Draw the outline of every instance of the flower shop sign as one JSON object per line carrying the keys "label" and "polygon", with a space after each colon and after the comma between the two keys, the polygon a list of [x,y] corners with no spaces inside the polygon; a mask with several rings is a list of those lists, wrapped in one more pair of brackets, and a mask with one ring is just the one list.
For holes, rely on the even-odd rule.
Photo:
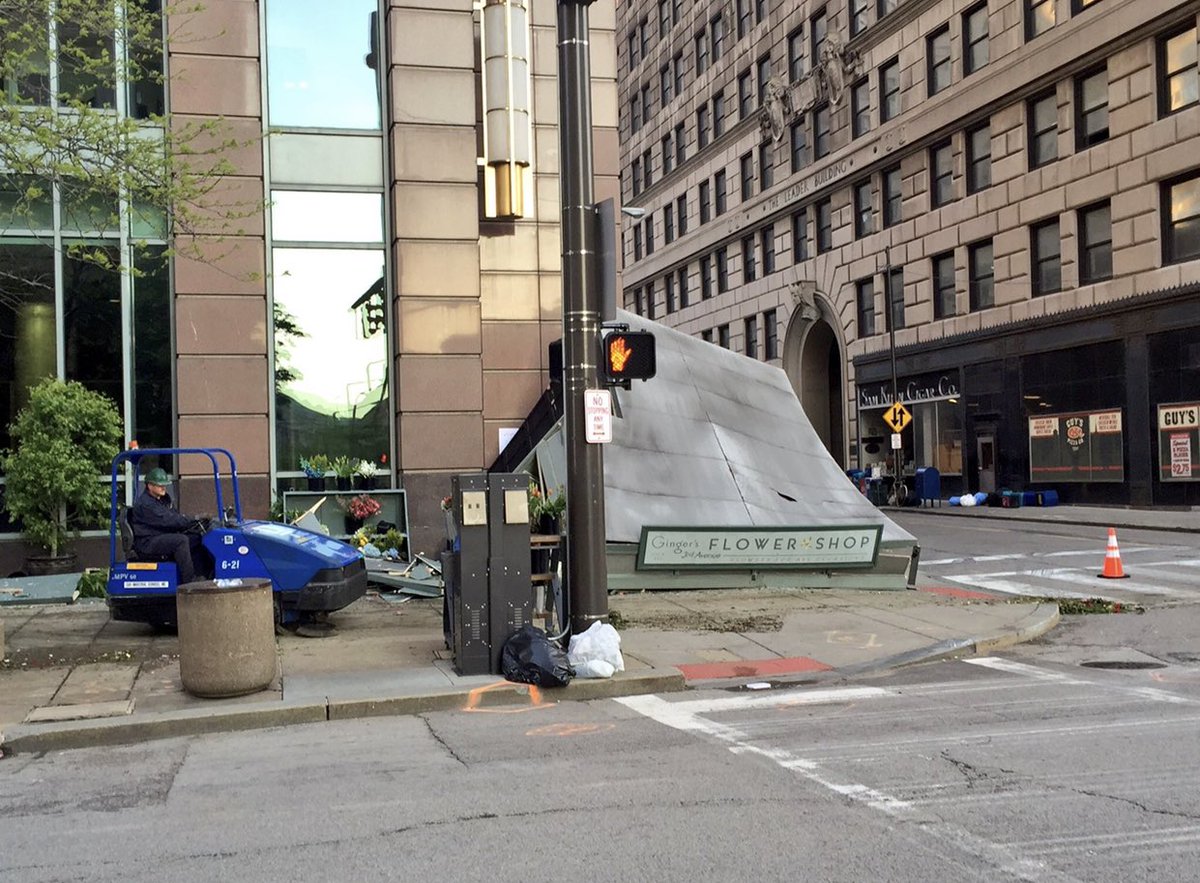
{"label": "flower shop sign", "polygon": [[810,527],[642,527],[636,568],[643,570],[765,569],[831,569],[872,566],[876,563],[882,531],[881,524],[844,526]]}

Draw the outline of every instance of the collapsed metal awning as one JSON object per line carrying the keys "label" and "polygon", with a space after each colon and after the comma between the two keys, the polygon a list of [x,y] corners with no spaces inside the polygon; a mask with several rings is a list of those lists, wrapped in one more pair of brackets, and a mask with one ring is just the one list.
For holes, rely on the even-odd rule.
{"label": "collapsed metal awning", "polygon": [[[657,341],[658,373],[654,379],[614,393],[619,412],[613,423],[613,440],[604,451],[606,537],[609,543],[637,543],[643,526],[752,526],[882,524],[884,543],[914,543],[915,539],[876,508],[851,483],[815,432],[783,371],[621,310],[618,319],[636,329],[653,330]],[[545,395],[524,427],[523,450],[506,451],[508,468],[528,467],[534,453],[547,486],[564,485],[566,474],[560,403]],[[547,421],[546,409],[557,404],[557,422]],[[545,428],[538,438],[527,430],[534,421]]]}

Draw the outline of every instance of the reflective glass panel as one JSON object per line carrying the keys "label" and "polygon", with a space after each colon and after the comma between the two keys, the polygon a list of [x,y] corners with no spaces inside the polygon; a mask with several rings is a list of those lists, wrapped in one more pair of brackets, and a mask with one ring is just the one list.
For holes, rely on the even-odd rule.
{"label": "reflective glass panel", "polygon": [[53,225],[51,185],[47,182],[40,182],[32,176],[16,175],[0,175],[0,231],[15,230],[49,230]]}
{"label": "reflective glass panel", "polygon": [[63,260],[63,304],[64,350],[67,379],[79,381],[90,389],[103,393],[115,402],[119,411],[123,410],[123,363],[121,353],[121,272],[102,265],[103,260],[117,268],[120,260],[118,249],[110,244],[78,241],[68,243]]}
{"label": "reflective glass panel", "polygon": [[1200,80],[1197,73],[1197,30],[1193,28],[1168,39],[1165,45],[1165,60],[1167,80],[1167,111],[1175,111],[1200,101]]}
{"label": "reflective glass panel", "polygon": [[27,390],[45,377],[56,374],[56,337],[54,272],[55,256],[51,246],[40,242],[9,240],[0,245],[0,266],[5,269],[0,275],[0,449],[10,445],[9,424],[27,401]]}
{"label": "reflective glass panel", "polygon": [[50,103],[50,74],[48,50],[49,31],[45,4],[33,3],[7,3],[4,8],[5,28],[5,41],[4,52],[7,69],[0,75],[0,85],[10,100],[23,104],[46,105]]}
{"label": "reflective glass panel", "polygon": [[77,186],[68,181],[59,184],[62,203],[62,225],[64,229],[84,233],[95,233],[117,235],[120,230],[120,220],[117,195],[104,195],[93,191],[83,184]]}
{"label": "reflective glass panel", "polygon": [[61,22],[58,27],[58,50],[57,57],[59,102],[66,104],[77,104],[92,108],[105,108],[114,106],[116,69],[114,36],[115,18],[105,20],[101,14],[88,18],[87,23]]}
{"label": "reflective glass panel", "polygon": [[380,129],[380,100],[375,69],[378,37],[377,8],[376,0],[344,0],[334,8],[322,0],[272,0],[266,4],[269,122],[274,126]]}
{"label": "reflective glass panel", "polygon": [[1192,259],[1200,256],[1200,178],[1194,178],[1171,185],[1169,189],[1170,219],[1169,242],[1169,259],[1177,261]]}
{"label": "reflective glass panel", "polygon": [[324,242],[350,242],[373,243],[383,241],[382,215],[382,195],[375,193],[288,191],[272,191],[272,236],[275,241]]}
{"label": "reflective glass panel", "polygon": [[384,254],[382,250],[292,249],[273,249],[277,463],[280,470],[298,470],[299,458],[315,452],[376,460],[388,449],[388,348],[386,328],[386,299],[383,283]]}
{"label": "reflective glass panel", "polygon": [[172,422],[171,333],[172,329],[168,264],[163,256],[165,246],[149,246],[135,253],[134,261],[137,271],[133,280],[132,327],[133,369],[133,424],[130,435],[143,447],[169,447],[173,445]]}

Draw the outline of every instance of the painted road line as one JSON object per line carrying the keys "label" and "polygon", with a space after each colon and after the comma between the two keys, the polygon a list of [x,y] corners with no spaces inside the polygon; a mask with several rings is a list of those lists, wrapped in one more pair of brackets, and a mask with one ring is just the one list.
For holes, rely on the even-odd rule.
{"label": "painted road line", "polygon": [[[693,715],[776,707],[853,702],[868,699],[895,697],[895,691],[874,687],[847,687],[812,690],[775,691],[752,695],[742,695],[670,702],[671,707],[685,714]],[[616,700],[629,705],[623,697]],[[641,697],[626,697],[632,700]]]}
{"label": "painted road line", "polygon": [[1195,701],[1164,690],[1113,683],[1102,683],[1072,676],[1065,673],[1042,669],[1031,665],[997,657],[979,657],[962,661],[966,663],[1041,681],[1070,685],[1079,685],[1095,687],[1125,693],[1154,701],[1183,705],[1194,705]]}
{"label": "painted road line", "polygon": [[[1084,556],[1093,556],[1099,554],[1102,558],[1105,550],[1102,545],[1096,548],[1051,552],[1010,553],[984,556],[972,556],[925,560],[920,561],[921,566],[947,566],[953,564],[1041,558]],[[1164,551],[1179,547],[1165,546],[1148,546],[1129,545],[1121,547],[1122,555],[1135,554],[1150,551]]]}
{"label": "painted road line", "polygon": [[[1010,594],[1083,598],[1109,597],[1098,591],[1082,593],[1059,590],[1053,583],[1064,583],[1131,592],[1194,599],[1200,592],[1200,573],[1166,573],[1159,576],[1164,582],[1148,582],[1136,579],[1122,580],[1118,582],[1103,581],[1096,575],[1096,568],[1046,568],[1017,571],[1002,571],[984,574],[940,574],[939,579],[951,580],[970,586]],[[1135,568],[1140,569],[1172,567],[1180,562],[1139,562]],[[1181,583],[1195,585],[1195,589],[1179,588],[1166,583]],[[1051,585],[1042,586],[1029,580],[1043,580]]]}
{"label": "painted road line", "polygon": [[[1094,586],[1098,588],[1106,584],[1101,582],[1095,568],[1086,569],[1074,568],[1051,568],[1024,572],[1029,576],[1038,579],[1056,580],[1076,585]],[[1179,597],[1195,597],[1197,593],[1168,587],[1158,583],[1147,583],[1134,579],[1124,579],[1117,583],[1112,584],[1113,588],[1129,592]]]}
{"label": "painted road line", "polygon": [[[1055,870],[1044,862],[1025,857],[1004,846],[980,837],[965,829],[918,811],[912,803],[861,783],[837,781],[823,771],[816,761],[796,755],[785,749],[752,744],[749,735],[736,727],[704,718],[687,707],[720,710],[760,707],[768,697],[731,697],[707,701],[669,702],[651,694],[618,698],[614,700],[647,717],[671,728],[704,736],[725,744],[731,754],[761,757],[837,795],[895,819],[914,823],[913,830],[957,851],[989,864],[1006,877],[1038,883],[1078,883],[1077,879]],[[839,690],[825,690],[793,695],[791,699],[818,694],[818,700],[830,701],[831,696],[846,697],[869,689],[872,696],[889,695],[889,691],[866,688],[848,688]]]}
{"label": "painted road line", "polygon": [[1008,577],[1021,576],[1024,572],[1006,572],[1008,573],[981,575],[970,574],[944,575],[939,578],[961,583],[966,586],[1011,595],[1026,596],[1086,599],[1099,597],[1104,600],[1117,600],[1098,592],[1083,593],[1060,590],[1054,586],[1039,587],[1026,582],[1008,579]]}

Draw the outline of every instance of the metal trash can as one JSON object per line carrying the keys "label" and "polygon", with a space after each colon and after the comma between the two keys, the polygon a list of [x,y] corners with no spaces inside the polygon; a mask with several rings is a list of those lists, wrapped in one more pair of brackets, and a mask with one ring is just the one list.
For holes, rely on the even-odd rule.
{"label": "metal trash can", "polygon": [[181,680],[186,691],[199,697],[216,698],[244,695],[266,689],[275,679],[278,672],[272,591],[270,580],[193,581],[179,586],[176,597]]}

